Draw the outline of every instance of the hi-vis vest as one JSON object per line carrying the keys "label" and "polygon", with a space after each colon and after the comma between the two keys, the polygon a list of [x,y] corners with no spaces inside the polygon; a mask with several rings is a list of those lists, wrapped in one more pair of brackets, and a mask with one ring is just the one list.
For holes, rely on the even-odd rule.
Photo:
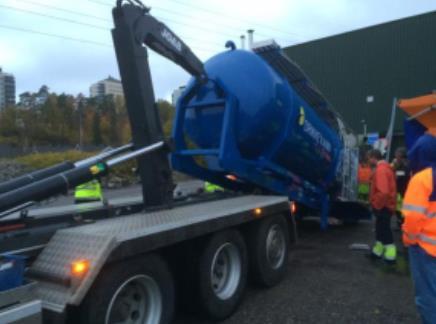
{"label": "hi-vis vest", "polygon": [[405,218],[403,226],[403,240],[406,246],[417,244],[429,254],[436,257],[436,197],[435,180],[436,176],[435,168],[427,168],[413,176],[409,183],[403,202],[402,212]]}
{"label": "hi-vis vest", "polygon": [[216,191],[224,191],[224,189],[222,187],[215,184],[209,182],[205,182],[205,191],[209,193],[212,193]]}
{"label": "hi-vis vest", "polygon": [[75,199],[78,200],[87,201],[85,200],[93,201],[102,200],[103,198],[102,191],[100,183],[96,180],[92,180],[92,181],[87,182],[76,187],[75,190]]}

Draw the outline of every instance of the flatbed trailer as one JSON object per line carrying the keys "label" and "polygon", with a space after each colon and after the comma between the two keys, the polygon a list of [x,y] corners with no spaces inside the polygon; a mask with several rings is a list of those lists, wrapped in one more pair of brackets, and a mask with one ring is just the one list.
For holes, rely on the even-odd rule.
{"label": "flatbed trailer", "polygon": [[[90,314],[86,310],[94,309],[95,303],[103,298],[114,294],[113,285],[119,287],[128,280],[141,274],[139,273],[130,274],[127,279],[121,275],[113,277],[108,273],[108,269],[127,269],[137,263],[146,262],[150,272],[145,275],[152,276],[154,266],[167,276],[161,283],[159,278],[151,278],[166,287],[167,300],[163,300],[162,311],[165,317],[172,313],[175,291],[171,284],[175,276],[178,287],[188,280],[192,290],[210,288],[218,294],[215,299],[207,300],[202,298],[202,302],[226,304],[225,300],[217,298],[220,292],[229,290],[229,300],[233,302],[224,311],[215,305],[206,310],[209,316],[220,319],[230,315],[237,305],[234,298],[242,292],[247,281],[248,261],[261,264],[250,270],[256,272],[263,272],[258,266],[265,267],[263,257],[255,251],[250,243],[260,244],[262,239],[266,241],[268,237],[253,237],[253,233],[267,223],[275,232],[268,232],[270,236],[270,246],[263,252],[270,254],[276,269],[270,269],[269,276],[275,273],[279,277],[258,278],[267,285],[273,284],[284,274],[289,240],[296,241],[295,225],[290,216],[287,197],[269,196],[244,196],[230,197],[165,209],[96,221],[96,223],[58,230],[33,263],[27,273],[27,277],[38,282],[36,293],[49,317],[62,321],[81,311],[81,322],[94,322],[85,320]],[[209,270],[214,268],[213,259],[224,253],[224,267],[229,274],[215,291],[210,281],[208,284],[196,282],[199,278],[193,275],[199,270],[192,265],[205,258],[210,260]],[[89,267],[84,275],[77,278],[72,272],[71,265],[78,261],[87,263]],[[213,250],[205,249],[213,240],[226,238],[227,235],[231,235]],[[181,295],[193,293],[180,288]],[[108,280],[112,281],[110,286],[99,284]],[[157,296],[152,296],[149,301],[154,308],[153,299]],[[154,289],[150,288],[149,294],[153,294]],[[207,277],[214,276],[211,271]],[[110,313],[113,309],[105,310]]]}
{"label": "flatbed trailer", "polygon": [[[145,284],[142,308],[156,311],[143,312],[137,323],[169,323],[177,300],[190,300],[188,307],[198,307],[208,317],[221,320],[233,313],[239,304],[247,281],[248,273],[262,286],[271,286],[277,284],[283,276],[291,242],[297,239],[295,221],[290,212],[288,198],[279,196],[245,195],[233,193],[198,194],[170,204],[145,209],[140,197],[116,199],[108,205],[97,203],[48,208],[29,212],[24,219],[12,219],[2,223],[4,229],[19,224],[26,224],[21,228],[11,229],[0,234],[2,253],[23,255],[29,258],[26,280],[32,283],[32,293],[25,301],[15,304],[15,308],[0,310],[0,314],[9,318],[31,318],[28,323],[80,323],[112,322],[96,317],[86,318],[97,309],[107,317],[117,306],[107,301],[106,305],[95,305],[95,301],[100,301],[105,295],[117,299],[120,287],[133,278],[144,275],[159,284],[159,289],[154,289],[149,285]],[[212,272],[204,271],[198,260],[207,260],[211,263],[205,268],[211,271],[216,267],[226,269],[219,285],[214,288],[212,281],[207,282],[205,278],[213,278]],[[85,272],[75,275],[71,267],[77,262],[83,262],[87,268]],[[4,299],[10,299],[17,295],[17,289],[2,292]],[[160,303],[156,303],[161,290],[165,292],[165,297]],[[135,317],[141,311],[132,307],[130,317]],[[133,273],[120,274],[120,269],[134,269]],[[147,264],[146,269],[138,269],[137,263]],[[211,248],[216,239],[222,244]],[[31,317],[25,309],[33,310]],[[160,274],[156,279],[152,277],[156,272]],[[110,285],[99,284],[110,281]]]}

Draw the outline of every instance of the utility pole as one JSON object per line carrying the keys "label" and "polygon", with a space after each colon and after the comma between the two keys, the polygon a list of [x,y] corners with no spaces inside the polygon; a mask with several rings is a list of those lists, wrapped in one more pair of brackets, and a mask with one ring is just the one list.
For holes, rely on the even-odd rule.
{"label": "utility pole", "polygon": [[396,112],[397,98],[394,97],[393,100],[391,113],[391,117],[389,126],[387,134],[386,133],[387,147],[386,160],[389,161],[390,157],[392,142],[395,124]]}

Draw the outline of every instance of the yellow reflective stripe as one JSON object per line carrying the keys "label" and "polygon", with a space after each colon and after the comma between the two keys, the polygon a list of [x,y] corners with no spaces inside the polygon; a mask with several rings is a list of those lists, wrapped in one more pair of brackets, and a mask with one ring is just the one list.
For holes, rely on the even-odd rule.
{"label": "yellow reflective stripe", "polygon": [[408,204],[404,204],[402,209],[406,211],[413,211],[418,212],[424,214],[428,213],[427,212],[427,209],[425,207],[414,205]]}
{"label": "yellow reflective stripe", "polygon": [[429,212],[428,209],[420,206],[408,204],[404,204],[402,208],[403,211],[407,211],[416,212],[420,213],[427,217],[431,218],[436,217],[436,212]]}
{"label": "yellow reflective stripe", "polygon": [[419,240],[436,246],[436,239],[431,238],[423,234],[413,234],[405,233],[408,238],[412,240]]}
{"label": "yellow reflective stripe", "polygon": [[418,235],[420,240],[422,240],[424,242],[434,245],[436,245],[436,239],[433,239],[423,234],[419,234],[421,235]]}

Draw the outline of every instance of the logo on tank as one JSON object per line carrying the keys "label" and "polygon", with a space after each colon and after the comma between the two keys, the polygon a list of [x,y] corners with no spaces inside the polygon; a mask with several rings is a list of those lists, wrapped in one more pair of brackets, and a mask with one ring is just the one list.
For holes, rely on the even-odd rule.
{"label": "logo on tank", "polygon": [[321,133],[321,132],[316,129],[311,122],[306,119],[305,115],[305,111],[303,107],[300,107],[300,112],[298,120],[299,125],[302,126],[304,132],[310,137],[318,144],[329,153],[330,153],[332,149],[332,145],[331,144]]}
{"label": "logo on tank", "polygon": [[301,126],[303,126],[305,121],[305,112],[303,107],[300,107],[300,113],[298,121],[298,124]]}

